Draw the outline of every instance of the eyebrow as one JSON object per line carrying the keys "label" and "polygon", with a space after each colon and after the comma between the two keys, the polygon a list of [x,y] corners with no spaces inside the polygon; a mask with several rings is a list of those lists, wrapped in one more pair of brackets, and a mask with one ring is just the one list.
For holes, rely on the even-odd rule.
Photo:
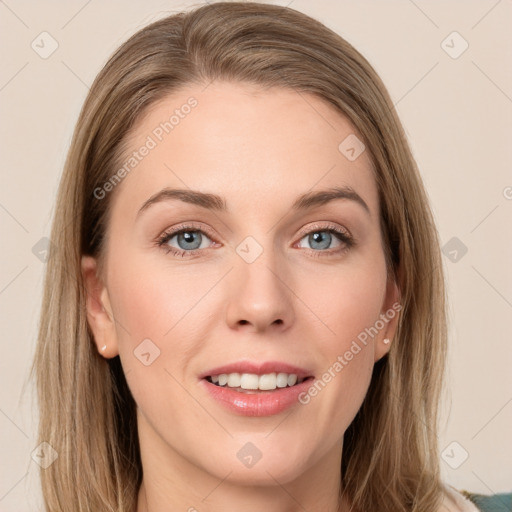
{"label": "eyebrow", "polygon": [[[154,204],[171,200],[177,200],[211,210],[219,212],[228,212],[228,208],[226,200],[222,197],[212,193],[207,193],[188,189],[177,189],[165,188],[150,197],[142,206],[138,211],[137,216]],[[324,205],[334,200],[340,199],[353,201],[360,205],[371,216],[370,210],[366,202],[351,187],[345,186],[343,187],[333,187],[328,189],[312,192],[305,193],[297,198],[292,205],[292,210],[297,211],[305,210]]]}

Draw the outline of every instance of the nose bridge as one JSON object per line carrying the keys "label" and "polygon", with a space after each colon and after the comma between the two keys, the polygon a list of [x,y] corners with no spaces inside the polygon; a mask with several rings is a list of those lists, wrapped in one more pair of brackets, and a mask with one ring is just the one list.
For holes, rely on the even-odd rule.
{"label": "nose bridge", "polygon": [[250,324],[258,331],[264,330],[273,325],[280,325],[282,329],[288,327],[293,318],[293,307],[290,290],[286,283],[286,276],[285,263],[279,252],[275,251],[270,237],[265,237],[265,241],[261,243],[252,237],[247,237],[236,248],[235,268],[231,276],[227,312],[227,320],[231,327]]}

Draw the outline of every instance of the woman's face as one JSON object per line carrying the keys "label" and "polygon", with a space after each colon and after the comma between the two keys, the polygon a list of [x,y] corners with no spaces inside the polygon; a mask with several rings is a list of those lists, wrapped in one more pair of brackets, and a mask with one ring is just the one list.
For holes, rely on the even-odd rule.
{"label": "woman's face", "polygon": [[287,89],[263,90],[254,86],[214,81],[210,86],[191,86],[155,104],[130,136],[125,170],[95,194],[102,200],[112,199],[103,285],[92,286],[95,260],[83,259],[84,274],[103,309],[88,301],[88,316],[99,352],[107,358],[119,354],[128,383],[138,407],[138,424],[143,462],[173,463],[184,472],[200,470],[216,478],[244,482],[288,482],[324,463],[339,465],[343,433],[352,421],[367,392],[374,363],[388,351],[396,325],[397,288],[387,277],[379,220],[379,202],[368,151],[362,151],[350,122],[316,96]]}

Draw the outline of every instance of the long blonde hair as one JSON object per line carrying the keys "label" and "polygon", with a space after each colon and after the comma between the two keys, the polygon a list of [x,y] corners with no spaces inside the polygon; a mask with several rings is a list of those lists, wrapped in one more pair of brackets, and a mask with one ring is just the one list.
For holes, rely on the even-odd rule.
{"label": "long blonde hair", "polygon": [[47,265],[38,343],[33,368],[37,381],[40,412],[39,442],[48,442],[60,455],[50,467],[41,470],[43,495],[48,512],[88,511],[134,512],[142,476],[134,403],[117,357],[107,361],[97,353],[86,318],[85,293],[80,264],[82,254],[101,257],[111,195],[99,201],[93,191],[107,181],[118,168],[129,131],[150,105],[170,93],[193,83],[207,84],[216,79],[257,84],[264,88],[283,87],[322,98],[347,117],[362,136],[372,158],[380,203],[381,226],[389,275],[398,282],[402,307],[398,329],[389,354],[376,363],[369,391],[355,419],[345,433],[342,460],[342,487],[355,510],[389,512],[438,510],[442,495],[437,446],[438,404],[442,388],[446,348],[446,323],[444,281],[437,233],[422,181],[391,99],[373,67],[348,42],[316,20],[290,8],[249,2],[224,2],[210,4],[157,21],[136,33],[115,52],[94,81],[78,120],[60,184],[51,236],[52,245]]}

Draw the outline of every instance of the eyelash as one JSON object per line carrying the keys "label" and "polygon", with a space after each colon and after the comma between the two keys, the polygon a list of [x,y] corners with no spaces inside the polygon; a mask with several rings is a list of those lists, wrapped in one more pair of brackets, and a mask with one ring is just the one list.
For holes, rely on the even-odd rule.
{"label": "eyelash", "polygon": [[[345,246],[345,247],[334,250],[324,250],[306,249],[313,257],[330,256],[334,256],[342,254],[346,252],[356,244],[355,240],[347,231],[343,230],[332,224],[327,225],[315,225],[307,231],[300,234],[299,242],[306,236],[313,233],[322,232],[327,232],[335,235]],[[203,234],[212,240],[213,236],[209,232],[196,226],[187,224],[189,225],[181,225],[170,231],[163,232],[156,241],[157,246],[165,250],[167,254],[171,253],[175,256],[188,257],[193,257],[205,249],[185,250],[180,250],[166,244],[168,241],[175,236],[185,232],[198,232]]]}

